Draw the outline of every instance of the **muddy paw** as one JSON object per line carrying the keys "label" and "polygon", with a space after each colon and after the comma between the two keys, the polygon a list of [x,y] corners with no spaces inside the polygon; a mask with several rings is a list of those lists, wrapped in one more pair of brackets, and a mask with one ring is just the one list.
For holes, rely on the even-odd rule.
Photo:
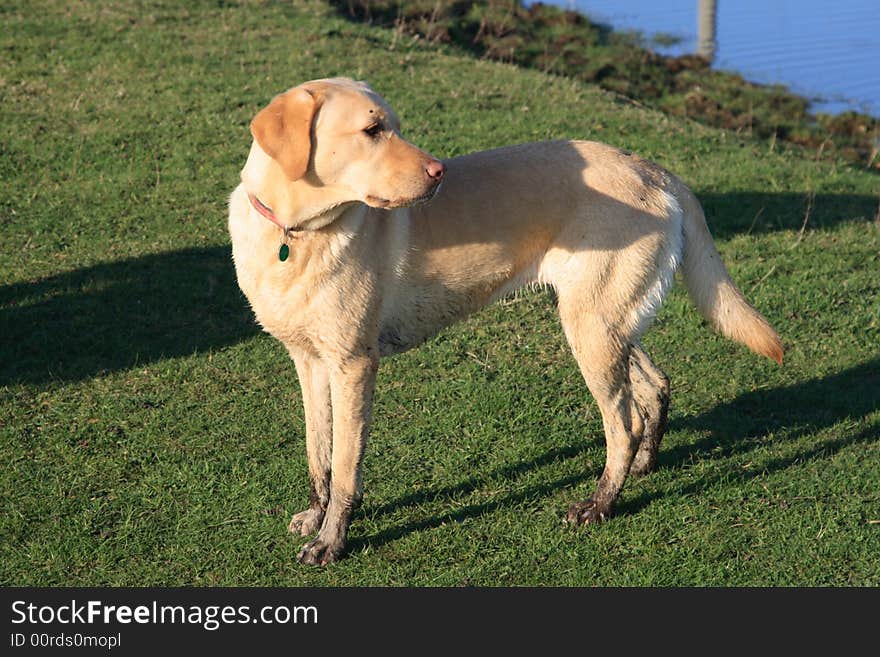
{"label": "muddy paw", "polygon": [[298,554],[297,560],[302,564],[319,565],[323,566],[338,560],[343,550],[343,546],[324,542],[319,536],[305,545]]}
{"label": "muddy paw", "polygon": [[574,525],[583,525],[600,523],[610,517],[610,513],[606,511],[601,510],[592,497],[584,501],[579,502],[571,506],[567,515],[567,521]]}
{"label": "muddy paw", "polygon": [[311,508],[307,510],[296,514],[292,518],[287,529],[292,533],[299,534],[303,536],[311,535],[319,530],[323,521],[324,515],[323,511]]}

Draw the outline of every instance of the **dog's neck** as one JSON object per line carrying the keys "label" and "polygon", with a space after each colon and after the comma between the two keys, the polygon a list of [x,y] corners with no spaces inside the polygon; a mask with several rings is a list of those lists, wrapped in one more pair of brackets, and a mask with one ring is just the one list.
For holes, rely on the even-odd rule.
{"label": "dog's neck", "polygon": [[312,231],[321,229],[337,220],[354,202],[350,201],[327,204],[328,185],[315,185],[305,180],[292,181],[287,178],[277,163],[263,151],[255,141],[252,146],[248,159],[241,173],[241,179],[252,205],[257,212],[286,232],[295,231]]}
{"label": "dog's neck", "polygon": [[253,208],[257,210],[257,212],[287,233],[297,229],[285,225],[275,216],[274,212],[255,195],[251,193],[248,193],[248,198]]}

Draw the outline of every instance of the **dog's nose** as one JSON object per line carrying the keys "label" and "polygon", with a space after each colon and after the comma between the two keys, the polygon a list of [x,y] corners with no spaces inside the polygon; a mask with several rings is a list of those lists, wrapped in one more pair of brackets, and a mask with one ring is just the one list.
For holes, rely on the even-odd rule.
{"label": "dog's nose", "polygon": [[428,176],[437,181],[441,180],[445,172],[445,166],[442,162],[435,160],[431,160],[426,165],[425,169]]}

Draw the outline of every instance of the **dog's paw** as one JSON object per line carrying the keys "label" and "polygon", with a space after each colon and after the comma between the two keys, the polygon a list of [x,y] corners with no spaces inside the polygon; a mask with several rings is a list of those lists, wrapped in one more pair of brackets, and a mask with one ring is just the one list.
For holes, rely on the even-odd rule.
{"label": "dog's paw", "polygon": [[308,510],[295,514],[289,523],[288,530],[292,533],[298,534],[302,536],[308,536],[316,532],[320,529],[324,516],[324,512],[318,509],[310,508]]}
{"label": "dog's paw", "polygon": [[336,561],[340,558],[344,546],[336,544],[324,542],[319,536],[306,544],[299,553],[297,559],[299,563],[313,565],[318,565],[322,566]]}
{"label": "dog's paw", "polygon": [[569,509],[567,515],[567,520],[570,524],[577,525],[597,524],[604,521],[610,517],[610,512],[606,510],[602,510],[592,497],[584,501],[572,505]]}

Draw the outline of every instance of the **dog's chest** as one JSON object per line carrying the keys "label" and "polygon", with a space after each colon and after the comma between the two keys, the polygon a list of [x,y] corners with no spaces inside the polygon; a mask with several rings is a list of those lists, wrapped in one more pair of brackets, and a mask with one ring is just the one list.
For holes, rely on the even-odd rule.
{"label": "dog's chest", "polygon": [[296,245],[291,243],[291,252],[286,262],[279,259],[279,236],[272,231],[254,230],[245,217],[236,217],[233,212],[230,217],[230,233],[232,240],[232,253],[238,284],[248,301],[260,325],[269,333],[286,343],[302,341],[308,332],[302,320],[308,316],[303,310],[309,302],[306,286],[292,274],[297,266],[296,260],[299,254],[295,251]]}
{"label": "dog's chest", "polygon": [[300,320],[304,317],[302,310],[308,301],[302,287],[285,279],[284,272],[279,269],[282,264],[276,256],[250,253],[237,247],[233,241],[233,254],[238,282],[253,311],[258,322],[266,331],[284,342],[288,342],[298,334],[305,333],[306,328]]}

